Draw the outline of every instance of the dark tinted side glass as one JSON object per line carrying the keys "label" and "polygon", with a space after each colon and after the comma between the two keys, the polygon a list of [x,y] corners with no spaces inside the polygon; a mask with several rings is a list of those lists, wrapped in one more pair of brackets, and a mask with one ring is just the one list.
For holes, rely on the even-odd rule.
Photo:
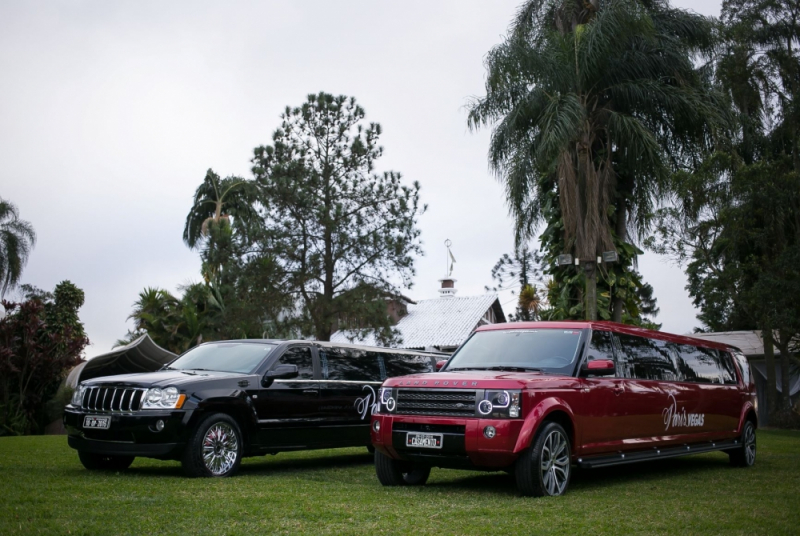
{"label": "dark tinted side glass", "polygon": [[368,352],[363,350],[348,348],[337,348],[320,348],[319,352],[323,378],[329,380],[368,381],[380,381],[385,376],[382,372],[382,366],[376,352]]}
{"label": "dark tinted side glass", "polygon": [[729,385],[737,383],[737,378],[731,355],[727,352],[715,350],[715,353],[718,355],[722,381],[725,384]]}
{"label": "dark tinted side glass", "polygon": [[677,362],[683,381],[692,382],[720,384],[722,380],[718,363],[719,359],[718,355],[715,350],[697,347],[689,345],[675,345],[678,357]]}
{"label": "dark tinted side glass", "polygon": [[625,364],[622,368],[623,376],[629,378],[668,381],[679,381],[680,377],[677,371],[672,353],[669,348],[669,344],[663,341],[622,334],[616,334],[625,357]]}
{"label": "dark tinted side glass", "polygon": [[600,360],[614,360],[613,345],[611,334],[605,331],[593,331],[591,340],[587,356],[587,361]]}
{"label": "dark tinted side glass", "polygon": [[296,379],[307,380],[314,379],[313,362],[312,355],[310,347],[290,347],[283,356],[282,355],[274,366],[278,364],[290,364],[297,365],[299,374]]}
{"label": "dark tinted side glass", "polygon": [[418,355],[390,353],[381,353],[387,377],[392,377],[418,373],[434,372],[434,366],[430,357]]}
{"label": "dark tinted side glass", "polygon": [[743,383],[744,383],[745,387],[749,386],[751,379],[751,371],[749,363],[743,353],[739,351],[734,351],[732,355],[736,359],[738,366],[739,370],[741,371]]}

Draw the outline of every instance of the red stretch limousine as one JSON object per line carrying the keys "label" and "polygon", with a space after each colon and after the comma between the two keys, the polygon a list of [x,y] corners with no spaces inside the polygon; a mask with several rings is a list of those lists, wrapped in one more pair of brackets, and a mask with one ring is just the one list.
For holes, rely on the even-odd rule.
{"label": "red stretch limousine", "polygon": [[379,410],[372,417],[371,429],[377,475],[383,486],[425,484],[432,466],[514,471],[520,493],[533,496],[562,495],[568,487],[572,465],[598,467],[712,451],[725,451],[734,466],[752,466],[756,459],[756,392],[747,360],[739,350],[727,345],[608,322],[525,322],[479,327],[437,373],[417,374],[385,380],[379,396]]}

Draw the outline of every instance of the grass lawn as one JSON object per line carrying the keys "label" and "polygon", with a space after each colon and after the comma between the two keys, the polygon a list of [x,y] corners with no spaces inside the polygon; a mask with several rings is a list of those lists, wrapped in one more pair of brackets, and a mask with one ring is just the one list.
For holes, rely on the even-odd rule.
{"label": "grass lawn", "polygon": [[365,449],[314,451],[246,459],[237,477],[219,480],[183,478],[179,463],[137,459],[127,472],[106,474],[85,471],[63,436],[0,438],[0,534],[256,534],[495,534],[617,534],[621,533],[800,534],[800,432],[758,431],[758,458],[752,469],[730,469],[727,455],[715,453],[614,468],[575,471],[568,494],[558,498],[534,499],[517,497],[513,477],[505,474],[434,469],[426,487],[384,488],[377,481],[370,456]]}

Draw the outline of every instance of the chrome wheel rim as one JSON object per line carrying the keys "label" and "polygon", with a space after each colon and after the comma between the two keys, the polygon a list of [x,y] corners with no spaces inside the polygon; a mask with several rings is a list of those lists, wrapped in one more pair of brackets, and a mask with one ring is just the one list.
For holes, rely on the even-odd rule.
{"label": "chrome wheel rim", "polygon": [[202,451],[203,460],[206,467],[213,475],[223,475],[233,469],[238,455],[238,439],[234,430],[228,423],[220,422],[212,425],[207,431],[204,437]]}
{"label": "chrome wheel rim", "polygon": [[744,442],[745,454],[747,465],[753,465],[755,460],[756,454],[756,438],[754,429],[752,425],[746,427],[745,432]]}
{"label": "chrome wheel rim", "polygon": [[553,431],[546,438],[543,444],[540,459],[541,463],[540,465],[542,481],[545,489],[548,495],[559,495],[563,493],[566,487],[569,476],[570,466],[570,457],[568,443],[566,439],[562,433],[558,431]]}

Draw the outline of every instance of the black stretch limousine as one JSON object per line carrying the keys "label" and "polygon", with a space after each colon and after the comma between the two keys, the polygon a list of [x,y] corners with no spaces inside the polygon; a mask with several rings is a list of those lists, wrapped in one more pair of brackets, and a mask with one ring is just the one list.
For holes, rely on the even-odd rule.
{"label": "black stretch limousine", "polygon": [[433,372],[440,354],[318,342],[269,340],[239,340],[204,344],[190,350],[157,372],[96,378],[79,384],[64,415],[69,445],[77,450],[81,461],[87,469],[118,470],[128,468],[136,456],[180,460],[187,475],[222,477],[234,474],[244,456],[254,456],[291,450],[360,446],[370,447],[370,416],[377,403],[376,393],[385,378],[419,372]]}

